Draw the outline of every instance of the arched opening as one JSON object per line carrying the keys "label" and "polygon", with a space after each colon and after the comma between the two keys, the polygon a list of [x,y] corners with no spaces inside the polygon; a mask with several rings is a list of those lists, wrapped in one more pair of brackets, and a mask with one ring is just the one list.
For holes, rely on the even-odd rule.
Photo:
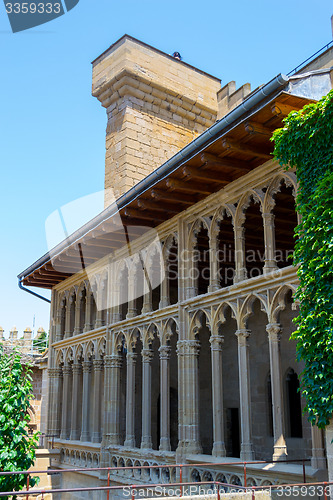
{"label": "arched opening", "polygon": [[262,215],[260,209],[260,204],[251,199],[250,205],[246,210],[246,218],[244,226],[245,240],[245,263],[248,279],[258,276],[262,274],[265,260],[265,253],[264,232]]}
{"label": "arched opening", "polygon": [[252,310],[253,314],[248,318],[248,328],[251,333],[248,339],[249,349],[249,370],[248,377],[250,381],[251,411],[251,421],[252,441],[256,459],[261,460],[267,460],[271,458],[273,444],[271,434],[269,427],[269,419],[266,395],[267,385],[266,386],[267,374],[270,370],[270,362],[268,336],[266,330],[267,320],[267,316],[261,309],[261,304],[257,298],[252,305]]}
{"label": "arched opening", "polygon": [[128,312],[128,283],[129,275],[127,266],[125,266],[123,270],[120,272],[119,283],[119,303],[120,319],[122,320],[126,319],[126,316]]}
{"label": "arched opening", "polygon": [[169,282],[169,304],[176,304],[178,301],[178,244],[174,237],[173,242],[170,248],[168,254],[166,270],[166,278]]}
{"label": "arched opening", "polygon": [[152,311],[158,310],[161,298],[161,282],[163,277],[162,272],[162,268],[161,255],[159,252],[155,252],[154,257],[153,255],[150,273],[150,280],[152,291]]}
{"label": "arched opening", "polygon": [[65,335],[65,331],[66,313],[66,308],[67,302],[65,297],[64,297],[61,303],[60,324],[60,339],[61,341],[64,337]]}
{"label": "arched opening", "polygon": [[152,381],[151,388],[151,419],[152,441],[152,448],[158,451],[160,440],[160,364],[159,353],[160,341],[156,331],[153,341],[151,345],[151,349],[153,353],[153,358],[151,364]]}
{"label": "arched opening", "polygon": [[281,268],[292,265],[293,261],[292,256],[293,256],[295,240],[294,237],[294,230],[298,223],[297,219],[297,215],[295,207],[295,200],[293,194],[293,189],[291,186],[287,187],[284,182],[280,188],[279,192],[275,196],[275,206],[273,210],[275,230],[275,255],[277,266]]}
{"label": "arched opening", "polygon": [[195,258],[197,262],[197,289],[199,295],[207,293],[210,281],[210,251],[209,236],[208,231],[206,227],[202,225],[200,230],[198,233],[196,243],[196,251]]}
{"label": "arched opening", "polygon": [[220,223],[220,228],[218,238],[218,259],[219,279],[220,287],[223,288],[232,285],[234,281],[235,269],[235,257],[234,234],[233,226],[231,218],[225,215],[223,220]]}
{"label": "arched opening", "polygon": [[142,354],[142,343],[140,337],[138,336],[135,347],[135,353],[137,354],[136,361],[135,374],[136,372],[135,381],[135,444],[137,448],[140,448],[141,443],[142,431]]}
{"label": "arched opening", "polygon": [[170,355],[170,439],[171,451],[176,451],[178,444],[178,370],[177,347],[177,336],[175,328],[173,333],[170,338],[170,346],[171,350]]}
{"label": "arched opening", "polygon": [[197,337],[200,342],[200,349],[198,363],[199,389],[199,419],[200,443],[204,454],[211,455],[213,444],[213,420],[212,397],[212,376],[210,340],[210,331],[206,323],[206,318],[205,314],[199,312],[201,325]]}
{"label": "arched opening", "polygon": [[101,317],[102,325],[106,325],[107,323],[107,305],[108,285],[108,281],[107,277],[104,277],[100,284],[100,292],[101,296],[100,301],[101,313]]}
{"label": "arched opening", "polygon": [[82,333],[85,325],[86,317],[86,290],[85,288],[81,291],[80,298],[80,318],[79,329],[80,333]]}
{"label": "arched opening", "polygon": [[238,363],[238,351],[237,338],[235,334],[237,327],[236,320],[232,318],[232,312],[229,306],[224,311],[225,320],[220,329],[224,338],[222,354],[222,369],[223,391],[223,404],[225,413],[224,418],[224,427],[226,454],[229,457],[240,458],[240,407],[239,386]]}
{"label": "arched opening", "polygon": [[90,324],[92,331],[95,327],[96,320],[97,314],[97,309],[95,297],[95,291],[92,291],[90,298],[91,302],[90,306],[91,322]]}
{"label": "arched opening", "polygon": [[70,319],[69,332],[71,336],[73,335],[75,324],[75,310],[76,300],[79,300],[79,297],[75,296],[77,295],[73,293],[70,303]]}
{"label": "arched opening", "polygon": [[299,380],[296,372],[291,368],[287,372],[286,378],[287,412],[287,433],[288,437],[299,438],[303,438],[302,425],[302,413],[300,393],[299,391],[300,387]]}

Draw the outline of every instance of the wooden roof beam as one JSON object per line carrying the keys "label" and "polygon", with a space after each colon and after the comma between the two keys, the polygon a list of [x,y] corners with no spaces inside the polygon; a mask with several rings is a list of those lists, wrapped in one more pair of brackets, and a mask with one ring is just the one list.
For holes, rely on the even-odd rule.
{"label": "wooden roof beam", "polygon": [[177,210],[176,206],[171,204],[163,204],[163,206],[146,199],[142,200],[138,199],[137,202],[138,207],[144,210],[153,210],[165,212],[165,211],[174,214],[179,213],[179,210]]}
{"label": "wooden roof beam", "polygon": [[237,152],[251,155],[267,160],[272,159],[272,155],[269,154],[261,151],[260,147],[251,146],[247,144],[242,144],[241,142],[237,142],[229,139],[222,139],[222,147],[231,152]]}
{"label": "wooden roof beam", "polygon": [[197,202],[198,201],[196,197],[197,196],[192,196],[185,194],[180,194],[168,191],[164,191],[156,189],[151,190],[151,196],[156,200],[164,200],[175,201],[181,203],[185,205],[191,205]]}
{"label": "wooden roof beam", "polygon": [[211,167],[228,168],[237,170],[241,172],[247,173],[252,167],[246,161],[227,158],[221,158],[215,155],[208,153],[201,153],[201,160],[207,167]]}
{"label": "wooden roof beam", "polygon": [[210,189],[208,189],[206,185],[205,187],[201,184],[196,184],[174,179],[167,179],[166,184],[167,188],[193,193],[199,193],[204,195],[208,195],[214,192],[214,188]]}
{"label": "wooden roof beam", "polygon": [[156,213],[143,210],[143,211],[135,209],[129,208],[125,208],[124,212],[127,217],[131,217],[139,219],[148,220],[156,220],[161,222],[165,221],[167,217],[164,217],[160,214],[156,214]]}
{"label": "wooden roof beam", "polygon": [[271,111],[273,115],[280,116],[287,116],[290,112],[295,111],[299,111],[300,108],[296,109],[295,108],[295,107],[288,104],[278,103],[280,102],[276,102],[271,105]]}
{"label": "wooden roof beam", "polygon": [[204,170],[199,170],[195,168],[186,166],[182,170],[182,172],[185,177],[190,178],[204,180],[208,180],[221,184],[225,185],[232,180],[231,178],[225,175],[221,176],[221,172],[212,171]]}
{"label": "wooden roof beam", "polygon": [[253,135],[259,135],[267,137],[271,137],[274,130],[264,126],[263,124],[253,121],[249,121],[245,123],[245,130],[248,134]]}

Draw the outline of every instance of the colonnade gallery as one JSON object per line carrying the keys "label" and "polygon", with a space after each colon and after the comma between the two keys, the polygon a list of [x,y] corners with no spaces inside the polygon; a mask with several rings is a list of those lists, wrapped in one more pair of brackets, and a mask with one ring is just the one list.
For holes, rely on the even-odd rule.
{"label": "colonnade gallery", "polygon": [[[126,35],[93,61],[93,94],[107,111],[104,211],[50,251],[19,276],[23,285],[52,289],[49,361],[48,432],[60,454],[52,465],[60,468],[115,467],[167,464],[161,471],[154,469],[112,472],[111,479],[118,484],[170,482],[176,478],[175,463],[202,464],[187,468],[188,481],[216,479],[243,484],[243,469],[236,465],[222,466],[225,461],[280,460],[271,471],[262,464],[248,474],[253,485],[298,481],[302,476],[300,462],[282,464],[287,459],[308,459],[306,473],[314,479],[326,469],[325,448],[322,432],[310,426],[303,409],[305,404],[298,390],[303,366],[296,361],[295,342],[290,339],[299,305],[292,299],[299,283],[292,262],[295,226],[299,223],[294,201],[298,189],[296,171],[285,171],[273,157],[271,135],[286,115],[327,93],[332,88],[328,67],[332,65],[332,49],[328,49],[291,77],[279,75],[253,92],[248,84],[238,89],[233,81],[222,87],[219,79]],[[81,483],[105,485],[105,472],[64,476],[62,487],[73,483],[73,476]]]}

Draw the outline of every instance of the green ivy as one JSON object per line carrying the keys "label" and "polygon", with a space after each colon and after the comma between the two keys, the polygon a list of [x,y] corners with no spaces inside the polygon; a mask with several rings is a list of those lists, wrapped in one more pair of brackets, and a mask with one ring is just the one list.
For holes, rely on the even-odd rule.
{"label": "green ivy", "polygon": [[295,320],[297,328],[291,337],[297,341],[297,358],[304,361],[305,367],[302,376],[302,393],[306,399],[306,409],[311,423],[323,429],[329,422],[333,412],[333,90],[328,95],[316,103],[307,105],[300,112],[292,111],[284,121],[284,127],[275,131],[273,137],[275,144],[274,155],[285,168],[295,167],[299,184],[296,207],[301,216],[301,222],[295,231],[296,240],[295,244],[294,263],[298,268],[299,285],[296,296],[300,303],[300,314]]}
{"label": "green ivy", "polygon": [[[28,470],[33,464],[35,460],[35,448],[37,447],[38,433],[34,433],[31,437],[28,432],[28,425],[30,418],[28,411],[32,397],[31,369],[21,363],[21,356],[17,351],[10,354],[3,354],[3,345],[0,345],[0,471],[19,471]],[[0,491],[19,491],[26,486],[27,475],[8,475],[0,476]],[[30,485],[33,486],[38,483],[39,478],[33,475],[30,479]]]}

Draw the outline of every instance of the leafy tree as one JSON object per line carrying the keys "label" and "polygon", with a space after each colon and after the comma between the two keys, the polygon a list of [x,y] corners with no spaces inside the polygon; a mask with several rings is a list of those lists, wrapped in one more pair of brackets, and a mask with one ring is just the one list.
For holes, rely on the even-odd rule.
{"label": "leafy tree", "polygon": [[299,189],[296,201],[297,209],[301,216],[301,223],[296,229],[296,237],[294,262],[298,267],[299,287],[295,297],[300,300],[300,313],[296,320],[297,328],[292,336],[297,342],[298,358],[304,361],[305,367],[302,376],[302,392],[306,399],[306,407],[311,423],[323,428],[329,423],[333,412],[333,90],[318,102],[306,106],[299,112],[291,112],[284,121],[284,127],[274,132],[273,137],[275,144],[274,154],[286,168],[295,167],[299,184]]}
{"label": "leafy tree", "polygon": [[48,347],[48,335],[44,330],[37,338],[33,339],[33,347],[40,352],[44,352],[47,347]]}
{"label": "leafy tree", "polygon": [[[30,418],[28,411],[32,397],[31,368],[21,363],[21,355],[16,351],[9,354],[4,354],[3,350],[3,346],[0,345],[0,471],[21,471],[29,469],[35,461],[35,449],[37,446],[38,432],[29,437],[28,430],[28,425]],[[27,476],[21,474],[19,475],[10,475],[0,476],[0,491],[20,491],[26,484]],[[38,483],[39,478],[30,477],[30,485],[32,486]]]}

